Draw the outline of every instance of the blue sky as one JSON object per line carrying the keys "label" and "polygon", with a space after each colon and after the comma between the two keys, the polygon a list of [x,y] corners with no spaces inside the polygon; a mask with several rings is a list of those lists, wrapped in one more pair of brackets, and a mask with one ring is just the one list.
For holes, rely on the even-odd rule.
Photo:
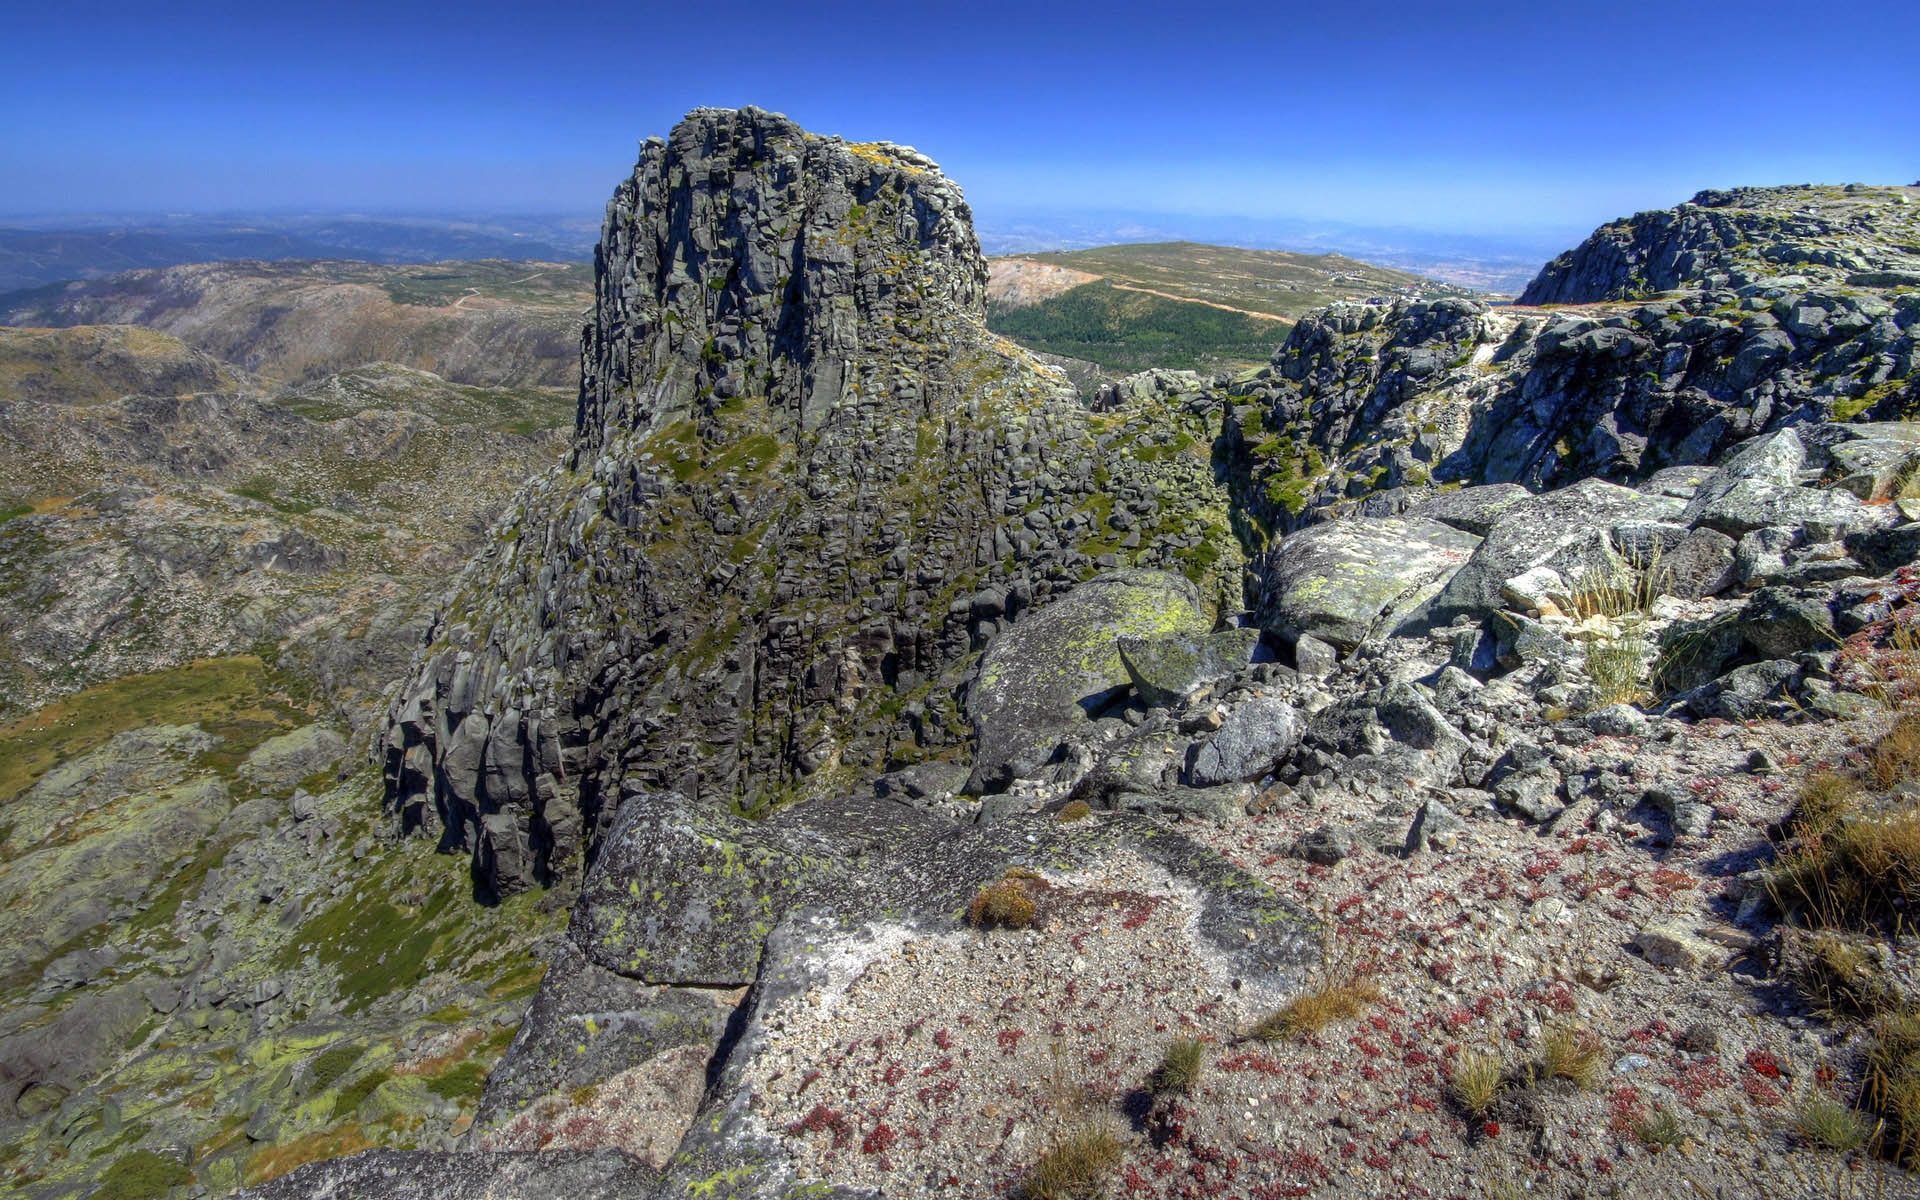
{"label": "blue sky", "polygon": [[1704,186],[1805,181],[1911,182],[1920,177],[1920,5],[1909,3],[1537,3],[1105,4],[699,4],[268,4],[11,4],[0,56],[0,213],[243,209],[598,212],[644,136],[663,132],[692,106],[754,104],[786,112],[813,130],[917,145],[964,185],[984,226],[1036,211],[1227,215],[1472,231],[1583,228],[1631,210],[1674,203]]}

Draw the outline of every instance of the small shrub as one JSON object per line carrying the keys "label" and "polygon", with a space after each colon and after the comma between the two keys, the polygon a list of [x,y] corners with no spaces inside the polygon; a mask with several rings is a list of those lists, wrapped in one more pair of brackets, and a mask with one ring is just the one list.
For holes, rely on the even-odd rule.
{"label": "small shrub", "polygon": [[1863,1114],[1822,1093],[1816,1092],[1809,1095],[1796,1114],[1795,1127],[1809,1142],[1830,1150],[1843,1153],[1864,1146],[1873,1133],[1876,1124]]}
{"label": "small shrub", "polygon": [[1032,922],[1037,909],[1018,878],[1004,878],[978,892],[969,906],[968,917],[970,923],[978,929],[1004,928],[1015,930],[1026,929]]}
{"label": "small shrub", "polygon": [[391,1078],[391,1071],[381,1070],[364,1076],[340,1091],[336,1097],[331,1111],[335,1119],[343,1119],[352,1115],[379,1086]]}
{"label": "small shrub", "polygon": [[1544,1074],[1549,1078],[1566,1078],[1582,1089],[1590,1089],[1599,1081],[1602,1070],[1601,1055],[1603,1047],[1599,1037],[1579,1026],[1563,1025],[1547,1029],[1543,1041]]}
{"label": "small shrub", "polygon": [[1071,823],[1080,821],[1090,817],[1092,811],[1089,805],[1084,801],[1073,801],[1063,807],[1057,814],[1057,820],[1061,823]]}
{"label": "small shrub", "polygon": [[1165,1052],[1161,1063],[1154,1073],[1151,1082],[1152,1090],[1157,1093],[1177,1092],[1183,1094],[1190,1094],[1203,1073],[1205,1060],[1205,1045],[1200,1039],[1182,1037],[1171,1042]]}
{"label": "small shrub", "polygon": [[1050,1144],[1023,1182],[1022,1193],[1028,1200],[1090,1200],[1103,1194],[1107,1178],[1118,1166],[1125,1152],[1120,1141],[1106,1124],[1095,1122],[1074,1127]]}
{"label": "small shrub", "polygon": [[1257,1022],[1250,1035],[1260,1041],[1279,1041],[1317,1031],[1336,1020],[1348,1019],[1358,1015],[1380,999],[1381,993],[1377,983],[1368,976],[1359,975],[1343,982],[1327,984],[1296,997],[1279,1010]]}
{"label": "small shrub", "polygon": [[1451,1086],[1454,1095],[1463,1108],[1477,1117],[1483,1117],[1491,1107],[1499,1092],[1503,1075],[1503,1064],[1498,1052],[1462,1051],[1456,1059],[1451,1072]]}
{"label": "small shrub", "polygon": [[323,1052],[314,1059],[311,1065],[312,1084],[317,1092],[327,1090],[344,1077],[346,1073],[363,1055],[363,1047],[347,1045],[333,1047]]}
{"label": "small shrub", "polygon": [[1633,1132],[1642,1143],[1656,1152],[1662,1149],[1682,1147],[1688,1139],[1684,1129],[1673,1112],[1664,1107],[1659,1107],[1633,1124]]}

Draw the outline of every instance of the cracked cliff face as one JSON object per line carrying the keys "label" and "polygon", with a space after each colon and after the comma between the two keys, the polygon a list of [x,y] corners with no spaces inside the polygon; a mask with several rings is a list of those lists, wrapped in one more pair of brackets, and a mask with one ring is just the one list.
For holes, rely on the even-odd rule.
{"label": "cracked cliff face", "polygon": [[1193,435],[1143,446],[1127,413],[1089,417],[1060,376],[983,327],[985,268],[961,191],[914,150],[814,136],[774,113],[702,109],[643,151],[609,206],[597,260],[596,309],[583,341],[583,383],[574,446],[564,462],[529,486],[455,586],[413,680],[395,703],[386,752],[389,795],[407,827],[439,829],[444,847],[470,849],[482,881],[503,890],[559,878],[608,824],[621,778],[744,809],[847,787],[855,775],[940,754],[968,736],[959,694],[967,660],[1004,621],[1108,566],[1171,567],[1197,579],[1211,599],[1236,588],[1240,558],[1208,459],[1217,418],[1173,410]]}

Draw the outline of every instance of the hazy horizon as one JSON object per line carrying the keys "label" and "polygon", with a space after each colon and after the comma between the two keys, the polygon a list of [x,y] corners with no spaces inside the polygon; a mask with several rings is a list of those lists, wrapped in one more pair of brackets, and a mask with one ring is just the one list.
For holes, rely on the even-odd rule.
{"label": "hazy horizon", "polygon": [[977,5],[962,18],[860,3],[736,6],[722,28],[688,6],[576,5],[532,19],[518,6],[483,2],[459,14],[403,0],[306,12],[221,3],[23,10],[0,57],[0,102],[36,116],[0,130],[1,213],[31,216],[283,214],[597,217],[645,137],[663,134],[692,107],[760,104],[821,133],[914,145],[964,187],[983,230],[1007,229],[1042,214],[1143,214],[1159,225],[1243,222],[1556,240],[1632,212],[1671,205],[1706,187],[1803,182],[1909,183],[1920,171],[1920,114],[1910,53],[1920,19],[1909,6],[1858,3],[1809,26],[1800,6],[1629,4],[1589,11],[1501,1],[1444,13],[1369,2],[1294,12],[1248,3],[1172,15],[1162,6]]}

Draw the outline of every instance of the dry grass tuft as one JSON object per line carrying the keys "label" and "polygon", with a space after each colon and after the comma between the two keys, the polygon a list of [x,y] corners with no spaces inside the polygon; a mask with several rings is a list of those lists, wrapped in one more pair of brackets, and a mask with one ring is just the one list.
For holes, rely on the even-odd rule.
{"label": "dry grass tuft", "polygon": [[1461,1106],[1476,1116],[1485,1116],[1499,1093],[1503,1077],[1503,1062],[1498,1052],[1462,1051],[1455,1060],[1451,1072],[1451,1090]]}
{"label": "dry grass tuft", "polygon": [[1920,898],[1920,806],[1870,796],[1868,786],[1883,792],[1920,777],[1920,711],[1901,715],[1868,753],[1861,781],[1830,771],[1816,773],[1803,782],[1792,826],[1798,840],[1781,854],[1769,882],[1775,902],[1785,912],[1817,926],[1880,929],[1903,917]]}
{"label": "dry grass tuft", "polygon": [[1666,1107],[1659,1107],[1643,1118],[1635,1122],[1633,1131],[1640,1141],[1649,1148],[1657,1152],[1662,1149],[1683,1147],[1689,1138],[1676,1115]]}
{"label": "dry grass tuft", "polygon": [[1903,782],[1920,778],[1920,712],[1908,712],[1899,717],[1877,744],[1868,762],[1868,777],[1873,784],[1882,789],[1890,789]]}
{"label": "dry grass tuft", "polygon": [[1807,777],[1800,786],[1797,805],[1793,815],[1793,823],[1800,832],[1811,834],[1820,834],[1829,831],[1848,813],[1857,808],[1861,797],[1860,784],[1851,777],[1832,770],[1821,770]]}
{"label": "dry grass tuft", "polygon": [[1875,813],[1857,805],[1847,811],[1826,814],[1827,828],[1808,834],[1781,855],[1769,883],[1776,903],[1786,912],[1799,915],[1816,926],[1881,929],[1920,902],[1920,809]]}
{"label": "dry grass tuft", "polygon": [[1370,976],[1357,975],[1342,982],[1325,984],[1314,990],[1295,997],[1279,1010],[1258,1021],[1249,1034],[1260,1041],[1277,1041],[1316,1032],[1334,1021],[1354,1018],[1381,999],[1379,985]]}
{"label": "dry grass tuft", "polygon": [[1182,1094],[1190,1094],[1204,1072],[1205,1056],[1205,1044],[1199,1038],[1183,1038],[1173,1040],[1165,1052],[1161,1063],[1152,1076],[1151,1089],[1156,1093],[1176,1092]]}
{"label": "dry grass tuft", "polygon": [[1638,702],[1646,697],[1645,674],[1646,641],[1639,633],[1628,631],[1587,643],[1584,655],[1585,670],[1594,687],[1596,707],[1604,707],[1612,704]]}
{"label": "dry grass tuft", "polygon": [[1807,1097],[1795,1114],[1795,1128],[1808,1141],[1829,1150],[1843,1153],[1862,1147],[1873,1135],[1877,1124],[1865,1115],[1820,1092],[1814,1092]]}
{"label": "dry grass tuft", "polygon": [[1092,1200],[1105,1192],[1107,1180],[1122,1160],[1125,1148],[1107,1123],[1097,1121],[1074,1126],[1052,1142],[1023,1181],[1021,1194],[1029,1200]]}
{"label": "dry grass tuft", "polygon": [[1872,1016],[1898,1007],[1897,994],[1873,957],[1855,940],[1823,929],[1807,940],[1804,958],[1794,966],[1793,979],[1804,997],[1817,1009],[1829,1016]]}
{"label": "dry grass tuft", "polygon": [[1910,1168],[1920,1164],[1920,1011],[1908,1008],[1884,1014],[1873,1022],[1862,1098],[1864,1105],[1879,1112],[1886,1121],[1888,1136],[1886,1151],[1895,1161]]}
{"label": "dry grass tuft", "polygon": [[1572,586],[1571,599],[1575,620],[1598,615],[1615,618],[1648,611],[1668,586],[1671,572],[1661,565],[1661,556],[1657,548],[1646,559],[1614,558],[1604,567],[1589,568]]}
{"label": "dry grass tuft", "polygon": [[1544,1073],[1547,1078],[1566,1078],[1582,1089],[1590,1089],[1599,1082],[1603,1069],[1601,1058],[1603,1046],[1598,1036],[1582,1027],[1574,1025],[1562,1025],[1549,1028],[1543,1037],[1543,1059]]}

